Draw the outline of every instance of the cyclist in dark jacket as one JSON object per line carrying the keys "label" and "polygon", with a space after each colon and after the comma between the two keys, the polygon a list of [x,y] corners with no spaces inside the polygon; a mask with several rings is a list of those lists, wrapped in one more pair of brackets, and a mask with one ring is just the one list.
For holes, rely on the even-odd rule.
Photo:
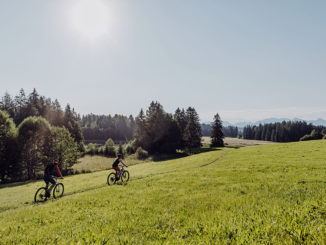
{"label": "cyclist in dark jacket", "polygon": [[[46,194],[48,198],[50,195],[51,190],[52,190],[56,183],[56,181],[53,177],[54,173],[55,174],[60,177],[63,178],[63,177],[58,166],[60,164],[58,161],[54,160],[52,163],[48,163],[46,167],[45,168],[44,172],[44,176],[43,178],[46,184],[47,193]],[[53,184],[48,189],[49,183]]]}
{"label": "cyclist in dark jacket", "polygon": [[120,154],[118,154],[118,158],[116,159],[112,165],[112,167],[116,172],[116,180],[120,179],[119,178],[120,170],[119,163],[122,163],[125,167],[129,167],[122,161],[122,155]]}

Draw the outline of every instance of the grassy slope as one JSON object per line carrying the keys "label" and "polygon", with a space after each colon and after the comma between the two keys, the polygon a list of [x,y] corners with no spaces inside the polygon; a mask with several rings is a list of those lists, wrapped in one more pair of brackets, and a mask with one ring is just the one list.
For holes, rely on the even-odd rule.
{"label": "grassy slope", "polygon": [[[73,166],[74,169],[79,171],[86,170],[93,172],[97,171],[106,170],[112,167],[113,161],[114,163],[115,158],[110,158],[102,156],[96,155],[93,156],[87,155],[78,160],[78,163]],[[135,155],[131,155],[133,156],[128,156],[128,158],[124,160],[129,166],[137,164],[144,162],[144,161],[136,159]],[[151,160],[147,160],[145,161],[149,161]]]}
{"label": "grassy slope", "polygon": [[[27,206],[23,204],[34,193],[37,183],[21,186],[0,189],[1,207],[7,198],[6,193],[11,190],[29,192],[25,199],[18,193],[19,204],[17,209],[5,211],[0,214],[0,242],[30,243],[34,242],[83,243],[121,243],[135,244],[168,242],[176,244],[185,243],[268,243],[326,243],[326,220],[325,166],[326,141],[318,141],[245,147],[238,149],[225,149],[229,152],[217,162],[203,167],[198,166],[211,161],[221,155],[224,151],[215,151],[180,159],[156,163],[146,163],[134,166],[129,169],[133,177],[128,185],[124,186],[103,187],[69,196],[43,205]],[[68,193],[77,187],[81,189],[103,184],[107,172],[95,173],[69,177],[64,182]],[[175,169],[174,173],[164,173]],[[15,204],[9,202],[12,208]],[[76,182],[81,185],[76,187]]]}

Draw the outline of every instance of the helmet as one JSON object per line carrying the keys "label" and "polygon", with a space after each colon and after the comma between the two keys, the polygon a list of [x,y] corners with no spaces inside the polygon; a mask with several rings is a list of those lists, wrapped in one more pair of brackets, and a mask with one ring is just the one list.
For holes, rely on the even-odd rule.
{"label": "helmet", "polygon": [[122,158],[122,154],[118,154],[118,156],[117,154],[118,158]]}
{"label": "helmet", "polygon": [[54,160],[53,163],[57,165],[61,164],[60,163],[58,160]]}

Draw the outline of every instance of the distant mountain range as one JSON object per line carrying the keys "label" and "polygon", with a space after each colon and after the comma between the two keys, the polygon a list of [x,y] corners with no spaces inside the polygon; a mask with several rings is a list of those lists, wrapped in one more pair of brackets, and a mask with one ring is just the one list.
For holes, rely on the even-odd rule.
{"label": "distant mountain range", "polygon": [[288,119],[290,118],[266,118],[266,119],[254,122],[247,121],[235,123],[233,124],[227,121],[223,121],[223,125],[224,127],[231,126],[236,126],[240,128],[242,128],[248,125],[257,125],[261,124],[274,123],[286,121],[304,121],[308,123],[310,123],[316,126],[326,126],[326,120],[319,118],[316,120],[305,120],[298,118]]}

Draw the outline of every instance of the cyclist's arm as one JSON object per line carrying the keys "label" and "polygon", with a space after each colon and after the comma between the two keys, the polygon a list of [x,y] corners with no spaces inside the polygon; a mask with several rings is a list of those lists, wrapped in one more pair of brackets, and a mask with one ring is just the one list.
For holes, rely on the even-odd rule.
{"label": "cyclist's arm", "polygon": [[127,165],[121,160],[119,161],[126,167],[128,167],[128,165]]}
{"label": "cyclist's arm", "polygon": [[58,176],[63,178],[63,177],[60,170],[58,166],[56,166],[56,171],[58,175]]}

